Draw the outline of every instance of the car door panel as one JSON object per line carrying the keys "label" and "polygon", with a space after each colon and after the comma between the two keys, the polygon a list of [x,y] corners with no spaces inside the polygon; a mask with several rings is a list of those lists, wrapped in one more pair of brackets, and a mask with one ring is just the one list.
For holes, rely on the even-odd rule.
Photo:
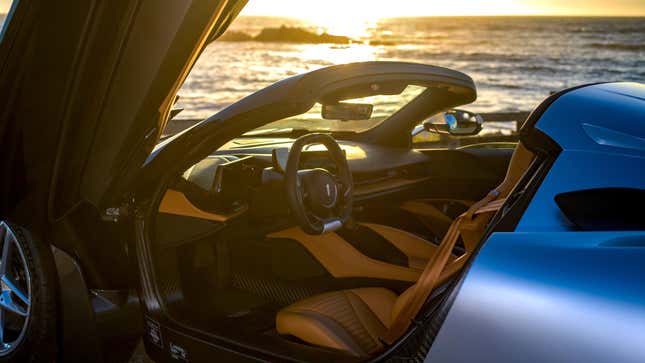
{"label": "car door panel", "polygon": [[483,246],[466,275],[425,362],[477,361],[482,362],[516,361],[553,362],[640,362],[645,353],[642,343],[645,339],[645,309],[645,285],[634,276],[645,276],[645,232],[518,232],[494,233]]}

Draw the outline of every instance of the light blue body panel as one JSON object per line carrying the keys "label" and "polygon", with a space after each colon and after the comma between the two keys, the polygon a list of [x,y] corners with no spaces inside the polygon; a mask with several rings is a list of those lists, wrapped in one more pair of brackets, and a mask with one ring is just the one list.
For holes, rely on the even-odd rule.
{"label": "light blue body panel", "polygon": [[562,231],[571,230],[573,226],[566,218],[557,205],[554,198],[558,194],[566,192],[595,188],[613,187],[636,188],[645,188],[645,157],[629,156],[625,155],[573,150],[565,150],[560,155],[552,167],[517,226],[515,231]]}
{"label": "light blue body panel", "polygon": [[563,148],[522,216],[514,232],[492,234],[477,255],[463,282],[425,362],[645,362],[645,231],[623,232],[577,232],[559,209],[554,199],[557,194],[584,189],[614,187],[645,189],[645,85],[632,83],[613,83],[590,86],[573,90],[556,99],[542,115],[535,126]]}
{"label": "light blue body panel", "polygon": [[562,231],[572,229],[570,225],[555,203],[554,198],[558,193],[595,188],[610,187],[645,188],[645,85],[633,83],[611,83],[580,88],[565,94],[556,100],[541,117],[535,127],[544,132],[561,146],[563,150],[537,192],[517,227],[516,231]]}
{"label": "light blue body panel", "polygon": [[487,241],[469,272],[425,362],[645,362],[645,250],[645,232],[557,232],[553,233],[495,233]]}
{"label": "light blue body panel", "polygon": [[569,92],[559,97],[544,113],[540,118],[535,127],[546,134],[561,146],[563,150],[584,150],[605,153],[614,153],[645,156],[645,148],[635,148],[629,143],[623,142],[625,147],[620,147],[601,144],[594,140],[582,126],[586,124],[611,130],[633,137],[634,142],[645,141],[645,85],[636,83],[609,83],[583,87]]}

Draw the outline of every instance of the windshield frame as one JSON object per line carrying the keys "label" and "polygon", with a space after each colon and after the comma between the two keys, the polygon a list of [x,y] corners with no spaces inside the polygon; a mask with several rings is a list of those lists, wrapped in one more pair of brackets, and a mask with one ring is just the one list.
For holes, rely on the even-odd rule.
{"label": "windshield frame", "polygon": [[245,137],[264,137],[298,135],[317,132],[348,135],[364,133],[384,123],[393,115],[428,90],[428,86],[415,83],[405,83],[399,93],[376,93],[365,97],[342,99],[337,102],[361,103],[373,105],[374,110],[370,119],[360,120],[343,120],[323,119],[322,114],[323,102],[316,102],[306,111],[302,113],[266,123],[240,136]]}

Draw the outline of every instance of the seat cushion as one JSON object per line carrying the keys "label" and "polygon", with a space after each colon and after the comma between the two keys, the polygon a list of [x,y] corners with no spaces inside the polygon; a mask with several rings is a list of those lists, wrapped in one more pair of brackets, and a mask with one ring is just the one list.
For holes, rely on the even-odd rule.
{"label": "seat cushion", "polygon": [[383,348],[380,339],[386,332],[390,325],[392,308],[397,298],[396,294],[389,290],[382,288],[361,288],[327,293],[319,295],[300,301],[285,308],[278,312],[276,319],[276,329],[280,334],[293,336],[313,345],[321,346],[345,351],[355,356],[366,357]]}
{"label": "seat cushion", "polygon": [[306,233],[299,227],[295,227],[269,234],[268,238],[283,238],[298,241],[334,278],[341,278],[356,277],[394,280],[416,282],[422,272],[418,269],[396,265],[371,258],[365,255],[336,233],[328,233],[321,235],[310,235]]}

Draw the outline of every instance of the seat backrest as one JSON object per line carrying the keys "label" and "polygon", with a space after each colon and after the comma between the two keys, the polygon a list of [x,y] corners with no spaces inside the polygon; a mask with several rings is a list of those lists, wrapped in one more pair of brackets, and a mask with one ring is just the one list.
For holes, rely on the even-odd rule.
{"label": "seat backrest", "polygon": [[[495,211],[501,207],[503,202],[526,172],[534,158],[534,154],[530,151],[520,142],[516,147],[512,156],[504,179],[502,183],[481,200],[472,205],[469,210],[453,222],[448,232],[444,237],[436,254],[442,256],[432,256],[418,281],[397,298],[392,310],[391,317],[392,324],[388,333],[383,339],[390,344],[404,333],[434,288],[461,270],[483,236],[484,231]],[[460,234],[466,248],[466,252],[451,263],[446,265],[450,252]]]}

